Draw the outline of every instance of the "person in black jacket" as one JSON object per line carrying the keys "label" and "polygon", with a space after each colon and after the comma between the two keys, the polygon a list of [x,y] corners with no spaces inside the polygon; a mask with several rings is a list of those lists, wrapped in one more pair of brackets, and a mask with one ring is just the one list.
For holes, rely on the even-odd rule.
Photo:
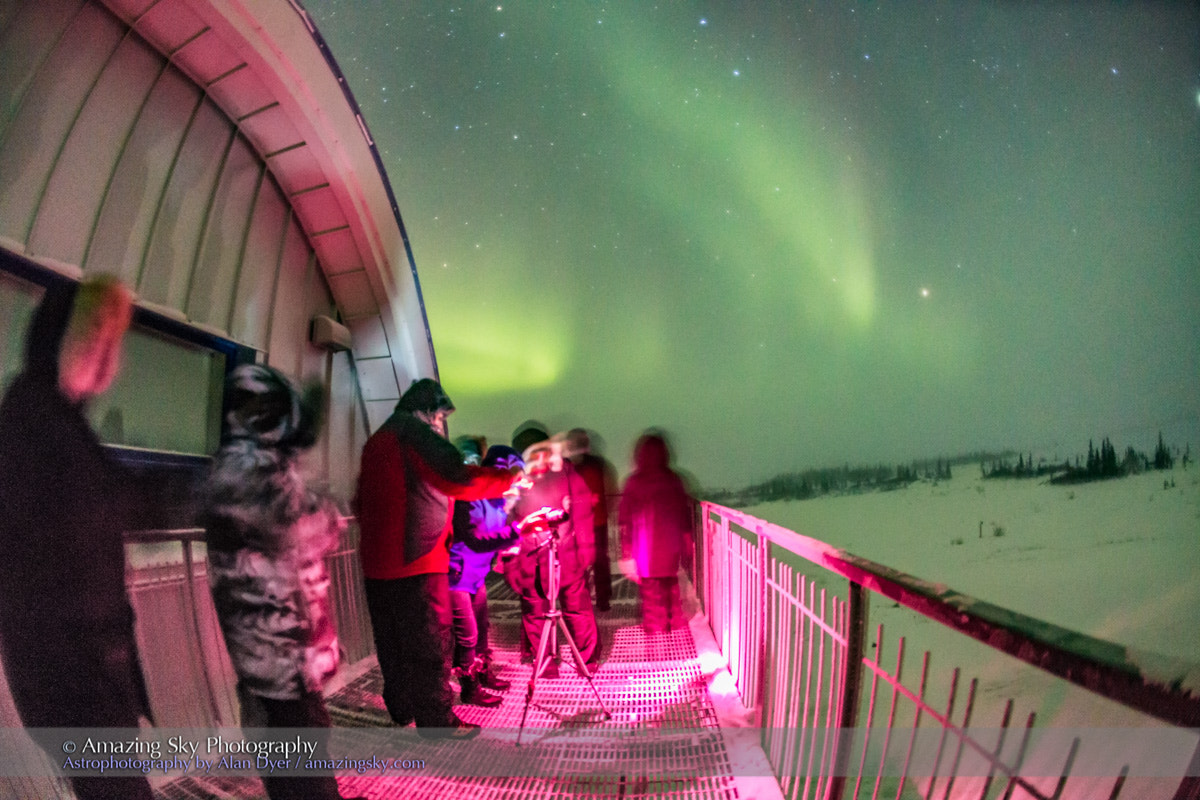
{"label": "person in black jacket", "polygon": [[[139,503],[129,476],[103,449],[84,414],[88,401],[108,390],[117,372],[123,337],[132,319],[132,294],[114,278],[99,278],[50,288],[29,325],[24,368],[5,394],[0,411],[0,563],[5,568],[0,587],[0,653],[16,708],[26,728],[137,728],[139,717],[151,715],[135,639],[133,612],[125,590],[123,531],[136,528]],[[78,798],[125,798],[149,800],[153,793],[144,777],[71,777]]]}

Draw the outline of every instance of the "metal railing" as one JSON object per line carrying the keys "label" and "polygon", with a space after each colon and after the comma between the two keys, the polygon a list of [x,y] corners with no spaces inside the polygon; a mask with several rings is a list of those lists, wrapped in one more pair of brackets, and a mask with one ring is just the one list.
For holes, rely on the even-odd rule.
{"label": "metal railing", "polygon": [[[702,502],[695,585],[744,704],[755,711],[762,745],[786,798],[1034,798],[1041,800],[1163,797],[1173,800],[1200,797],[1199,696],[1181,686],[1181,676],[1198,674],[1196,666],[1155,657],[1153,675],[1124,647],[1050,625],[892,570],[735,510]],[[915,681],[905,673],[906,637],[889,646],[881,621],[869,636],[871,598],[887,600],[875,614],[936,643],[924,653]],[[974,677],[963,692],[962,668],[953,667],[944,683],[933,679],[931,659],[941,649],[987,673],[985,685]],[[1038,705],[1021,724],[1014,724],[1016,701],[998,695],[1014,689],[1022,702]],[[1053,721],[1050,727],[1036,725],[1039,710]],[[990,727],[976,728],[985,713],[996,720]],[[1080,703],[1096,703],[1096,708],[1080,713]],[[883,653],[894,646],[894,665]]]}
{"label": "metal railing", "polygon": [[[202,528],[135,531],[125,535],[127,559],[126,584],[135,613],[138,649],[156,726],[168,728],[240,727],[235,675],[226,649],[209,588]],[[331,578],[331,600],[346,667],[375,652],[366,606],[358,554],[358,530],[352,519],[336,551],[326,558]],[[65,779],[55,778],[48,758],[32,748],[29,764],[8,757],[12,774],[0,775],[0,797],[69,799],[75,796]],[[8,686],[0,679],[0,723],[13,729],[21,724],[7,694]]]}
{"label": "metal railing", "polygon": [[[1200,799],[1199,698],[1171,678],[1196,667],[1157,660],[1150,676],[1123,647],[1049,625],[916,579],[729,508],[704,502],[695,565],[695,586],[744,703],[755,711],[761,744],[785,797],[826,800],[850,797],[943,800],[1012,798],[1130,800],[1156,796],[1174,800]],[[237,727],[236,684],[209,592],[201,529],[131,533],[128,584],[137,617],[138,642],[156,723],[163,727]],[[1095,722],[1048,743],[1038,713],[1057,723],[1065,715],[1064,686],[1081,686],[1080,696],[1109,698],[1112,706],[1138,716],[1137,729],[1148,741],[1182,749],[1183,763],[1160,775],[1155,796],[1120,747],[1099,770],[1087,767],[1088,750],[1104,732]],[[357,528],[352,524],[329,562],[336,620],[348,664],[373,653],[373,646],[357,554]],[[986,652],[984,680],[965,681],[957,665],[939,682],[931,661],[964,653],[942,640],[925,650],[916,674],[906,668],[907,637],[885,638],[883,621],[896,623],[900,614]],[[997,701],[998,690],[1023,680],[1031,684],[1019,702],[1040,704],[1033,712],[1019,715],[1013,697]],[[1011,677],[1012,664],[1042,678]],[[1003,660],[1006,679],[997,681],[995,662]],[[997,721],[990,727],[976,727],[988,713]]]}
{"label": "metal railing", "polygon": [[[126,582],[136,617],[136,631],[141,659],[156,725],[164,727],[237,727],[240,723],[236,689],[237,679],[229,659],[209,589],[202,528],[137,531],[125,535],[130,554]],[[374,653],[357,550],[358,538],[357,526],[351,521],[336,551],[326,559],[331,579],[331,601],[345,666]],[[154,547],[153,559],[133,558],[139,548]]]}

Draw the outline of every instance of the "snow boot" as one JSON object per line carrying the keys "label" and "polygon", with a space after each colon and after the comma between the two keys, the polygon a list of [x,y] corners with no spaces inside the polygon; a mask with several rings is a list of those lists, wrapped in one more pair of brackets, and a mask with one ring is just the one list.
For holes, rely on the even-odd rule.
{"label": "snow boot", "polygon": [[500,705],[503,700],[502,696],[493,693],[484,688],[475,673],[461,675],[459,679],[461,690],[461,698],[463,703],[489,708]]}
{"label": "snow boot", "polygon": [[510,688],[511,682],[498,677],[492,671],[490,662],[485,659],[477,659],[475,667],[475,676],[482,687],[495,692],[503,692]]}

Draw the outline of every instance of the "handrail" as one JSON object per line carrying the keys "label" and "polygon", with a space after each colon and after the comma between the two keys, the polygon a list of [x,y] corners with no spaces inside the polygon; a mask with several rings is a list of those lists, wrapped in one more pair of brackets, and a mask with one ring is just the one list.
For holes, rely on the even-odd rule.
{"label": "handrail", "polygon": [[[204,640],[200,615],[200,604],[196,593],[194,577],[194,561],[192,545],[197,542],[203,542],[205,537],[205,529],[192,527],[175,529],[149,529],[124,532],[123,538],[126,544],[150,544],[179,542],[181,546],[186,590],[190,612],[190,622],[195,640],[198,644]],[[202,669],[201,673],[205,684],[205,698],[211,719],[215,721],[222,721],[222,716],[217,698],[217,689],[213,681],[213,677],[208,669]]]}
{"label": "handrail", "polygon": [[[176,528],[142,529],[123,532],[123,539],[125,544],[158,544],[179,541],[205,541],[205,527],[183,527]],[[341,515],[340,518],[343,523],[349,524],[356,521],[356,515]]]}
{"label": "handrail", "polygon": [[1173,725],[1200,728],[1200,695],[1191,687],[1200,686],[1200,664],[1142,651],[1063,628],[977,599],[941,584],[928,582],[727,507],[703,501],[703,514],[715,513],[813,563],[1024,662]]}
{"label": "handrail", "polygon": [[124,532],[123,539],[125,544],[157,544],[181,541],[196,542],[205,541],[205,529],[197,527],[188,527],[173,529],[147,529],[128,531]]}
{"label": "handrail", "polygon": [[[194,526],[126,531],[122,538],[126,545],[178,545],[166,566],[167,582],[158,577],[148,581],[138,580],[139,574],[159,575],[161,565],[132,568],[130,587],[149,596],[158,593],[157,600],[143,608],[151,630],[165,623],[191,629],[185,636],[194,644],[190,659],[166,658],[157,648],[149,655],[167,672],[152,685],[164,702],[167,712],[155,714],[162,724],[186,725],[202,724],[218,726],[233,723],[237,716],[236,679],[223,647],[213,604],[201,566],[206,559],[195,557],[195,544],[205,542],[206,528]],[[357,520],[353,515],[341,517],[348,527],[336,550],[328,555],[333,610],[338,616],[339,643],[348,662],[360,659],[374,651],[369,627],[365,623],[365,609],[353,523]],[[176,672],[195,682],[197,690],[186,697],[182,696]],[[145,656],[142,665],[150,666]]]}

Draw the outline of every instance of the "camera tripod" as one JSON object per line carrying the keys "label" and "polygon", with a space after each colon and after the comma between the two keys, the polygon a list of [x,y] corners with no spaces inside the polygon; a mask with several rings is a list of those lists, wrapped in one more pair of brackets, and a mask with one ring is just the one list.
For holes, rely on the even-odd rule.
{"label": "camera tripod", "polygon": [[593,681],[593,676],[568,629],[558,606],[560,575],[560,564],[558,559],[559,527],[564,519],[560,518],[552,527],[548,535],[548,541],[538,547],[548,547],[547,596],[550,604],[543,621],[538,648],[526,694],[516,745],[520,746],[527,715],[535,692],[537,681],[551,659],[559,654],[556,633],[560,632],[568,645],[577,669],[586,679],[604,715],[604,719],[609,720],[612,716],[603,703]]}

